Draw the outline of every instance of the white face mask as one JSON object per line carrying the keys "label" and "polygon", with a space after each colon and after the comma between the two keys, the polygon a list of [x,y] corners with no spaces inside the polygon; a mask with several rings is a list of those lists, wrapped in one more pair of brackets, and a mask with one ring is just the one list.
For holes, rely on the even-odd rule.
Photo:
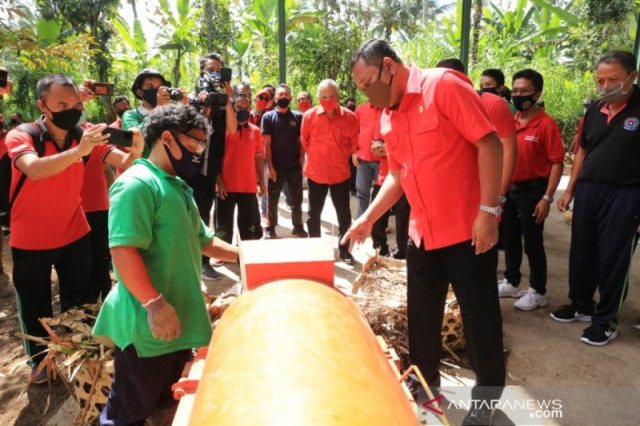
{"label": "white face mask", "polygon": [[628,94],[630,90],[625,90],[624,86],[627,82],[631,76],[630,74],[624,81],[615,85],[610,86],[606,88],[598,88],[597,92],[599,96],[605,103],[612,104],[616,104],[622,102]]}

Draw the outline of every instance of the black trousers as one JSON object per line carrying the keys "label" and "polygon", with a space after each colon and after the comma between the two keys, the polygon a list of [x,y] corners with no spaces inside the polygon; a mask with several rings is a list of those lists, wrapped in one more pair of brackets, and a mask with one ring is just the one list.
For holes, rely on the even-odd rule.
{"label": "black trousers", "polygon": [[[60,305],[63,312],[73,307],[95,302],[90,293],[88,285],[91,271],[91,244],[89,234],[63,247],[47,250],[28,250],[12,248],[13,270],[13,281],[16,291],[18,310],[22,331],[26,334],[39,337],[44,337],[48,334],[37,319],[52,316],[52,302],[51,277],[52,267],[55,267],[59,280]],[[29,356],[34,356],[45,348],[28,340],[24,341],[25,350]],[[44,358],[44,354],[34,357],[31,365],[36,365]]]}
{"label": "black trousers", "polygon": [[[201,217],[207,226],[210,226],[211,220],[211,212],[215,196],[215,192],[216,176],[205,176],[200,174],[195,177],[185,182],[193,189],[193,196],[198,208]],[[202,256],[202,265],[208,263],[209,259],[207,256]]]}
{"label": "black trousers", "polygon": [[[592,322],[601,325],[617,326],[617,318],[627,294],[630,262],[636,245],[637,236],[636,232],[640,223],[640,186],[620,187],[602,184],[579,182],[575,191],[574,206],[569,264],[569,297],[580,311],[592,314]],[[599,289],[600,299],[596,306],[594,299],[595,290]]]}
{"label": "black trousers", "polygon": [[[327,195],[329,192],[337,215],[339,229],[338,232],[340,240],[350,227],[351,223],[350,196],[350,180],[346,180],[340,183],[330,185],[317,183],[308,178],[308,189],[309,209],[308,213],[309,217],[307,221],[308,232],[310,237],[321,237],[321,215]],[[347,250],[341,246],[341,250]]]}
{"label": "black trousers", "polygon": [[85,214],[91,228],[90,236],[92,254],[91,273],[89,283],[90,298],[97,301],[99,297],[103,300],[111,289],[112,285],[110,274],[110,269],[111,257],[108,242],[108,211],[85,212]]}
{"label": "black trousers", "polygon": [[[406,258],[406,252],[408,240],[408,234],[410,211],[410,206],[404,193],[401,198],[397,201],[393,207],[395,211],[396,229],[396,242],[398,251],[397,258]],[[388,249],[386,230],[388,226],[389,216],[389,210],[374,223],[371,236],[374,248]],[[382,186],[374,185],[372,193],[372,199],[375,199]]]}
{"label": "black trousers", "polygon": [[275,229],[278,223],[278,205],[280,194],[285,183],[287,184],[290,196],[290,200],[292,211],[292,223],[294,227],[303,227],[302,216],[302,209],[301,211],[303,193],[302,184],[302,173],[300,169],[295,170],[285,172],[277,171],[277,177],[276,182],[268,178],[268,201],[267,216],[269,227]]}
{"label": "black trousers", "polygon": [[129,345],[123,350],[115,348],[114,360],[115,374],[108,400],[100,415],[100,425],[122,426],[127,425],[145,425],[145,419],[157,409],[169,409],[177,406],[178,401],[174,400],[171,386],[179,380],[185,364],[193,358],[191,350],[182,350],[155,357],[139,357],[133,345]]}
{"label": "black trousers", "polygon": [[546,183],[529,189],[513,190],[508,191],[500,226],[500,230],[505,256],[505,270],[504,277],[516,287],[520,284],[522,276],[520,269],[522,264],[523,246],[529,262],[530,270],[530,286],[540,294],[546,294],[547,274],[547,264],[543,238],[544,222],[537,224],[532,214],[546,191]]}
{"label": "black trousers", "polygon": [[220,238],[228,243],[232,243],[234,226],[233,220],[236,206],[237,206],[237,224],[241,240],[249,240],[260,239],[262,236],[262,230],[260,224],[260,217],[256,195],[255,193],[227,193],[226,199],[216,198],[215,220],[216,228],[216,236]]}
{"label": "black trousers", "polygon": [[473,399],[498,399],[505,383],[505,365],[503,351],[501,314],[496,284],[497,252],[496,248],[477,256],[470,241],[434,250],[423,250],[410,239],[407,250],[408,296],[408,320],[410,355],[411,362],[419,367],[428,383],[433,386],[440,386],[440,377],[438,369],[442,349],[441,333],[445,301],[450,282],[460,306],[470,363],[477,377],[477,384],[472,393]]}

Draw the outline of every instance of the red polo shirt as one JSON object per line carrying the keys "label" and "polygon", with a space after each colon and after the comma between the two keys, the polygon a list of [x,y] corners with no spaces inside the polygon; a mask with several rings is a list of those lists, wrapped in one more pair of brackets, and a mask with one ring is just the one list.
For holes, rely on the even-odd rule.
{"label": "red polo shirt", "polygon": [[[56,175],[38,180],[26,179],[12,207],[10,245],[12,247],[30,250],[42,250],[59,248],[74,242],[88,233],[90,229],[81,206],[81,193],[84,171],[84,162],[80,159]],[[13,164],[23,154],[35,151],[31,137],[26,133],[19,130],[12,130],[8,135],[6,141],[9,154]],[[60,153],[58,146],[50,140],[45,140],[45,157]],[[12,195],[21,173],[16,167],[12,167],[11,195]],[[73,141],[71,147],[76,146],[78,141]]]}
{"label": "red polo shirt", "polygon": [[452,70],[440,68],[422,70],[412,65],[405,94],[397,110],[384,110],[381,117],[381,132],[385,141],[390,170],[401,170],[402,186],[411,207],[409,236],[418,246],[423,240],[425,249],[430,250],[449,246],[470,240],[474,221],[477,216],[480,199],[480,190],[476,141],[490,133],[495,131],[480,100],[467,77]]}
{"label": "red polo shirt", "polygon": [[488,115],[489,119],[494,126],[499,137],[504,138],[512,136],[516,133],[516,129],[513,117],[514,117],[505,99],[497,95],[491,93],[483,92],[480,97],[482,103]]}
{"label": "red polo shirt", "polygon": [[221,177],[226,191],[232,193],[257,193],[257,181],[255,161],[256,154],[263,152],[263,143],[260,128],[248,122],[248,126],[239,126],[236,132],[232,134],[226,133],[225,150],[223,159]]}
{"label": "red polo shirt", "polygon": [[106,158],[115,148],[115,146],[104,144],[94,147],[84,168],[84,176],[81,194],[82,202],[82,207],[85,212],[108,211],[109,207],[108,188],[104,168]]}
{"label": "red polo shirt", "polygon": [[360,159],[367,161],[379,161],[380,159],[379,155],[374,155],[370,150],[371,142],[377,139],[381,139],[380,130],[380,117],[382,110],[378,108],[375,108],[368,102],[356,108],[355,114],[359,124],[359,132],[357,154]]}
{"label": "red polo shirt", "polygon": [[317,106],[304,113],[301,130],[301,143],[306,154],[307,158],[303,172],[305,176],[317,183],[330,185],[343,182],[351,177],[351,173],[348,158],[357,150],[359,129],[355,114],[342,106],[330,121],[322,106]]}
{"label": "red polo shirt", "polygon": [[379,168],[378,177],[377,175],[376,181],[376,185],[381,186],[384,182],[385,179],[389,172],[389,168],[388,161],[386,157],[380,157]]}
{"label": "red polo shirt", "polygon": [[540,178],[548,178],[552,165],[563,161],[565,153],[560,131],[554,120],[542,110],[541,110],[524,124],[519,123],[520,112],[515,115],[515,123],[517,130],[517,156],[515,168],[511,182],[517,183]]}

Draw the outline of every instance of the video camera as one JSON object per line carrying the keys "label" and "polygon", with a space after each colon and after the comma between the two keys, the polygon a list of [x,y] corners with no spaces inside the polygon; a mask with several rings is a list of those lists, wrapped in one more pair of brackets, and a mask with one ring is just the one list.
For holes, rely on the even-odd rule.
{"label": "video camera", "polygon": [[231,68],[221,68],[220,73],[214,72],[210,73],[202,72],[196,83],[196,93],[205,92],[207,93],[207,98],[199,104],[202,106],[221,107],[221,108],[225,107],[228,101],[228,97],[224,90],[223,85],[231,81]]}

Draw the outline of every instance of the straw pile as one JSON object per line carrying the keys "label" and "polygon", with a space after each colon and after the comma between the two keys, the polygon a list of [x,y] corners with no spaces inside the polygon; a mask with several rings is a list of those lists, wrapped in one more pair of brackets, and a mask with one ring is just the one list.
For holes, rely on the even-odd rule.
{"label": "straw pile", "polygon": [[106,404],[114,373],[113,354],[109,342],[98,339],[91,333],[92,327],[100,308],[100,304],[90,304],[77,309],[71,309],[53,318],[41,318],[40,321],[49,335],[48,339],[19,334],[20,337],[30,339],[47,347],[45,359],[37,366],[37,372],[46,368],[50,381],[58,375],[80,407],[80,413],[73,423],[77,425],[89,424],[97,419],[102,408]]}
{"label": "straw pile", "polygon": [[[363,266],[362,272],[354,282],[351,296],[359,306],[375,334],[383,336],[387,343],[396,350],[405,368],[410,365],[409,356],[407,313],[406,262],[376,255],[368,259]],[[465,344],[461,317],[458,303],[450,288],[447,298],[443,322],[442,337],[443,348],[455,359],[459,361],[456,351],[464,348]]]}

